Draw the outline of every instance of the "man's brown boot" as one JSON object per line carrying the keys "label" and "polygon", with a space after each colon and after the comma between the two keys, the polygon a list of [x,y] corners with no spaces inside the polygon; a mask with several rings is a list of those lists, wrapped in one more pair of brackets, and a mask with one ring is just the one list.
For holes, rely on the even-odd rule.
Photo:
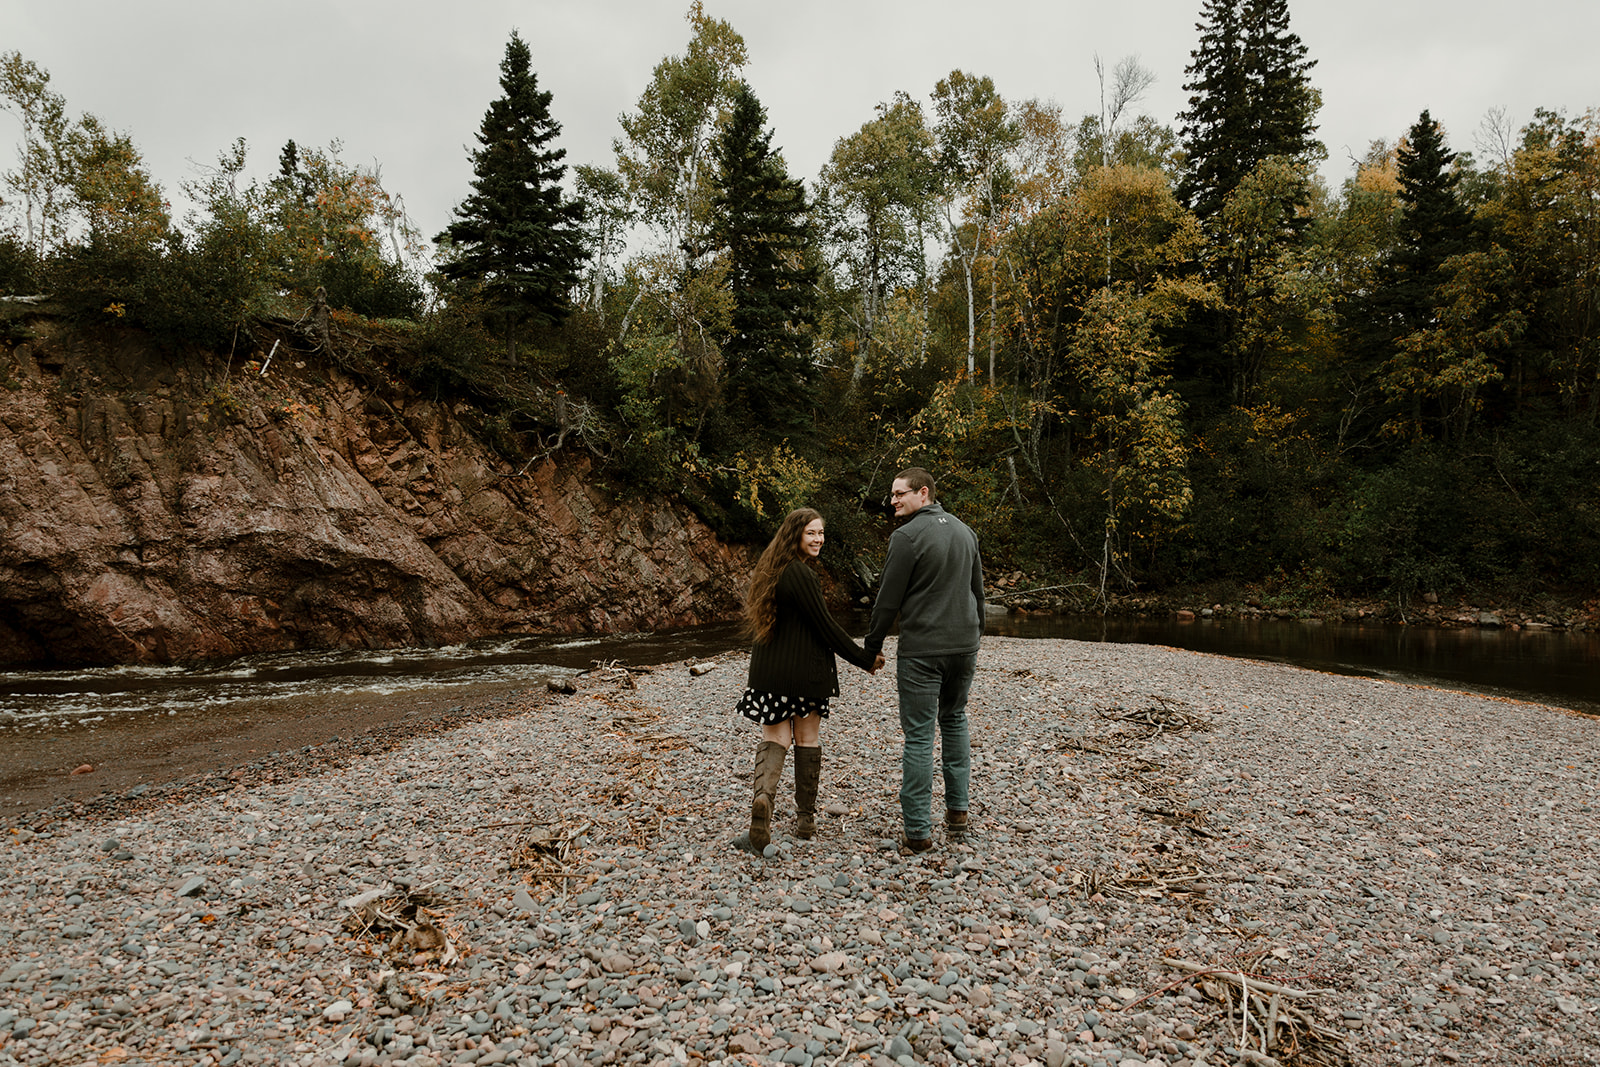
{"label": "man's brown boot", "polygon": [[903,856],[923,853],[932,849],[933,843],[931,838],[909,838],[902,832],[899,841],[899,853]]}
{"label": "man's brown boot", "polygon": [[794,750],[795,768],[795,797],[797,814],[795,837],[810,841],[816,833],[815,806],[820,779],[821,757],[820,746],[796,746]]}
{"label": "man's brown boot", "polygon": [[770,828],[774,796],[781,778],[787,754],[787,747],[777,742],[761,741],[756,751],[750,824],[748,832],[731,842],[736,848],[759,855],[770,842]]}
{"label": "man's brown boot", "polygon": [[965,841],[969,830],[969,812],[963,811],[947,810],[945,824],[947,840],[956,843]]}

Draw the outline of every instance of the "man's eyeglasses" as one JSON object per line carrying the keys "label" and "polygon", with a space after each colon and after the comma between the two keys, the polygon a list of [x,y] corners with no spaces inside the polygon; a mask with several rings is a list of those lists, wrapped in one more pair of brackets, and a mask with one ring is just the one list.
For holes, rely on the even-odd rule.
{"label": "man's eyeglasses", "polygon": [[889,495],[892,500],[898,500],[906,496],[913,495],[917,490],[908,489],[904,490],[892,490]]}

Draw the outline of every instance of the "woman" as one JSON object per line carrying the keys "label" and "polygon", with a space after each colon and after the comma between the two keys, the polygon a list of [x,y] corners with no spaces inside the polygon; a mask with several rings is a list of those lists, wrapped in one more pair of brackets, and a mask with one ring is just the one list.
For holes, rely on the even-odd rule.
{"label": "woman", "polygon": [[815,802],[821,769],[820,722],[829,714],[828,699],[839,694],[835,653],[872,674],[875,660],[841,628],[829,613],[813,565],[824,543],[824,521],[817,511],[805,507],[789,513],[757,563],[745,600],[745,623],[753,642],[746,690],[737,709],[746,718],[762,725],[762,739],[756,751],[750,828],[732,843],[743,850],[760,854],[769,842],[774,799],[791,742],[795,749],[796,836],[808,840],[815,834]]}

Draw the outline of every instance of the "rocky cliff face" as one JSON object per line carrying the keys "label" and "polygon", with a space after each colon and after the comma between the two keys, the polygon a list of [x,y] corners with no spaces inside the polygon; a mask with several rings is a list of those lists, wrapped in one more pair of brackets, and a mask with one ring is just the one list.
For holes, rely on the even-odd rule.
{"label": "rocky cliff face", "polygon": [[0,350],[0,663],[169,663],[255,652],[329,647],[435,645],[506,632],[618,632],[697,624],[733,614],[748,555],[723,545],[681,503],[620,501],[594,485],[584,459],[546,462],[522,473],[480,443],[464,422],[470,409],[425,400],[399,386],[377,391],[329,368],[280,354],[267,368],[160,362],[133,336],[57,334]]}

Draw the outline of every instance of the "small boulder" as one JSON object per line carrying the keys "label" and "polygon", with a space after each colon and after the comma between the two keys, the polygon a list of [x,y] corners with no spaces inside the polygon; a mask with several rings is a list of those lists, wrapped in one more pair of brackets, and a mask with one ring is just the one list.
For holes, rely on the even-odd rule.
{"label": "small boulder", "polygon": [[809,963],[811,968],[814,972],[831,974],[842,970],[848,963],[848,956],[842,951],[833,951],[818,956]]}
{"label": "small boulder", "polygon": [[734,1035],[729,1039],[727,1048],[730,1053],[742,1055],[758,1055],[764,1050],[765,1044],[762,1038],[758,1034],[747,1032]]}

